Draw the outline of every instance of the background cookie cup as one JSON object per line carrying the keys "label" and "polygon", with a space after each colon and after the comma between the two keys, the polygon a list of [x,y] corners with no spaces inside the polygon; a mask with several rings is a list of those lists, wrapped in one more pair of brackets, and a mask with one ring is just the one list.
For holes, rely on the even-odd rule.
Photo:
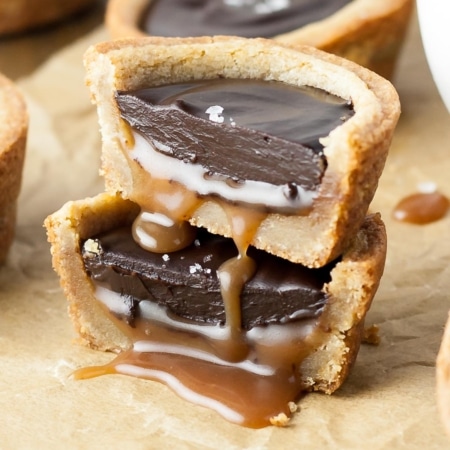
{"label": "background cookie cup", "polygon": [[0,74],[0,263],[4,262],[13,239],[16,219],[17,198],[20,190],[28,127],[28,117],[25,103],[23,97],[12,82]]}
{"label": "background cookie cup", "polygon": [[0,35],[5,35],[27,31],[32,29],[50,24],[68,17],[87,8],[94,3],[94,0],[38,0],[3,0],[0,3]]}
{"label": "background cookie cup", "polygon": [[[413,6],[413,0],[354,0],[327,18],[277,36],[273,36],[277,41],[291,45],[306,44],[338,55],[347,58],[388,78],[392,77],[396,61],[403,42],[410,19]],[[106,25],[114,38],[131,37],[141,37],[148,34],[141,29],[142,17],[151,4],[153,0],[109,0],[106,16]]]}

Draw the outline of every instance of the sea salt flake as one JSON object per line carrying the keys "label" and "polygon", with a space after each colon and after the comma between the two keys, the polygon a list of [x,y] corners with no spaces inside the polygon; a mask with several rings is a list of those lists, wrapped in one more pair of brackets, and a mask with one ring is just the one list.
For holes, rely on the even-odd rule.
{"label": "sea salt flake", "polygon": [[214,255],[211,254],[204,256],[203,261],[204,263],[208,262],[212,260],[213,256]]}
{"label": "sea salt flake", "polygon": [[189,268],[189,272],[192,274],[199,272],[200,272],[204,269],[202,267],[199,263],[195,263],[195,264],[190,266]]}
{"label": "sea salt flake", "polygon": [[224,109],[224,108],[218,105],[213,105],[215,106],[211,106],[205,111],[209,116],[209,120],[213,122],[219,123],[223,123],[225,118],[221,115]]}

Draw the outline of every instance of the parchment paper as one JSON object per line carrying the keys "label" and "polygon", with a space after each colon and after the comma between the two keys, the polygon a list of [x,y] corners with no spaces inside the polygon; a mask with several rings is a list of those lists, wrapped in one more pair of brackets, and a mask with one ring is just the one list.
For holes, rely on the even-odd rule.
{"label": "parchment paper", "polygon": [[[66,41],[58,51],[50,32],[48,45],[53,53],[34,61],[34,67],[21,70],[21,77],[13,71],[14,39],[0,42],[0,69],[14,78],[25,94],[29,107],[31,123],[17,234],[7,265],[0,270],[0,449],[78,449],[117,448],[150,449],[170,447],[180,449],[282,449],[291,448],[314,449],[437,449],[450,447],[439,418],[435,398],[435,360],[450,303],[450,217],[426,226],[415,226],[393,221],[390,214],[399,199],[415,191],[419,183],[432,181],[446,194],[450,196],[450,117],[439,98],[424,57],[417,25],[414,19],[394,81],[402,100],[403,112],[379,188],[371,209],[382,213],[388,229],[389,245],[385,274],[366,324],[379,324],[381,340],[380,346],[363,345],[353,371],[344,386],[332,396],[311,393],[300,402],[300,411],[286,429],[270,428],[251,430],[228,423],[215,413],[182,400],[161,384],[118,375],[76,382],[69,376],[74,368],[108,362],[113,355],[96,352],[77,345],[58,279],[51,269],[49,250],[42,224],[44,217],[60,207],[65,201],[95,194],[103,189],[98,175],[100,144],[96,114],[89,102],[81,60],[83,53],[89,44],[109,37],[101,25],[74,41]],[[36,38],[19,44],[32,59]],[[45,45],[45,35],[39,34],[39,46]]]}

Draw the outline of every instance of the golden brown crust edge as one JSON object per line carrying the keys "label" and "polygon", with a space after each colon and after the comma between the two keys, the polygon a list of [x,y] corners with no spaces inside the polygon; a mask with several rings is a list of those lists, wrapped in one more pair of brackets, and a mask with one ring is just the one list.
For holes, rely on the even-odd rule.
{"label": "golden brown crust edge", "polygon": [[[361,225],[376,189],[400,112],[400,106],[397,93],[390,83],[374,73],[343,59],[306,46],[293,49],[262,39],[245,39],[224,37],[184,38],[151,38],[120,40],[99,44],[89,49],[85,56],[87,80],[94,103],[96,103],[103,140],[102,165],[107,190],[120,193],[128,199],[132,192],[132,179],[125,156],[126,146],[121,140],[119,113],[114,98],[115,90],[128,90],[160,84],[202,78],[231,77],[256,78],[278,80],[296,85],[308,85],[318,87],[353,101],[356,113],[353,118],[333,131],[326,140],[324,149],[329,164],[310,215],[304,216],[286,216],[270,214],[259,228],[253,243],[257,247],[286,259],[311,267],[321,267],[342,253]],[[208,202],[195,212],[191,221],[194,225],[205,227],[214,233],[230,236],[231,231],[224,211],[216,203]]]}
{"label": "golden brown crust edge", "polygon": [[[392,78],[396,63],[409,23],[414,4],[413,0],[355,0],[330,17],[285,34],[274,37],[278,42],[290,45],[310,45],[353,61],[387,78]],[[149,4],[149,0],[109,0],[105,16],[105,22],[112,38],[143,37],[147,35],[139,28],[140,18]]]}
{"label": "golden brown crust edge", "polygon": [[85,9],[94,4],[94,0],[3,0],[0,4],[0,35],[4,35],[23,32],[61,20]]}
{"label": "golden brown crust edge", "polygon": [[4,262],[14,237],[16,221],[17,198],[20,191],[28,127],[28,116],[25,102],[22,95],[16,87],[14,83],[0,74],[0,264]]}
{"label": "golden brown crust edge", "polygon": [[130,224],[138,212],[136,205],[111,194],[100,194],[93,198],[75,202],[68,202],[60,210],[46,218],[44,225],[47,229],[48,239],[51,244],[52,263],[55,270],[59,274],[61,284],[68,301],[68,311],[80,339],[86,344],[93,348],[101,350],[119,351],[129,345],[127,340],[104,314],[94,296],[91,284],[85,272],[80,250],[80,242],[101,232],[125,224]]}
{"label": "golden brown crust edge", "polygon": [[364,330],[364,319],[378,288],[384,269],[386,255],[387,241],[385,226],[378,214],[374,214],[366,217],[359,231],[342,257],[342,261],[332,270],[332,280],[327,287],[327,291],[331,299],[324,312],[324,323],[330,324],[330,337],[323,347],[303,363],[302,370],[306,377],[314,377],[313,390],[322,391],[329,394],[335,391],[343,383],[356,359]]}
{"label": "golden brown crust edge", "polygon": [[437,402],[442,422],[449,437],[450,437],[450,316],[449,314],[447,321],[441,343],[436,363],[437,396]]}
{"label": "golden brown crust edge", "polygon": [[[331,393],[341,385],[348,373],[358,351],[365,314],[369,308],[383,271],[386,248],[386,238],[384,226],[378,214],[367,218],[352,245],[332,273],[332,280],[327,288],[331,298],[324,312],[326,321],[330,323],[330,334],[324,345],[307,359],[302,367],[305,379],[310,389]],[[92,285],[84,270],[80,249],[80,241],[92,236],[97,233],[111,229],[122,224],[129,224],[138,212],[136,205],[112,194],[105,193],[92,198],[66,204],[61,209],[50,216],[45,221],[53,259],[53,265],[60,278],[63,289],[69,303],[69,313],[76,329],[83,342],[95,349],[117,351],[128,348],[131,344],[127,339],[105,315],[95,298]]]}

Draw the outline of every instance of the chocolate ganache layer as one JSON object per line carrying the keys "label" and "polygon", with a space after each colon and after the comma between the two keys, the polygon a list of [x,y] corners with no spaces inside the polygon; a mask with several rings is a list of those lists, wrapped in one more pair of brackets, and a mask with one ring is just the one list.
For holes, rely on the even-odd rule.
{"label": "chocolate ganache layer", "polygon": [[[145,251],[134,242],[129,228],[121,228],[90,239],[84,244],[83,255],[86,271],[94,282],[122,296],[124,307],[120,319],[132,326],[136,317],[139,300],[149,300],[165,308],[169,314],[179,318],[209,325],[225,325],[225,311],[217,271],[224,262],[236,255],[236,248],[232,240],[200,230],[194,244],[182,250],[163,255]],[[334,264],[318,269],[309,269],[250,247],[249,256],[256,261],[256,273],[244,286],[241,296],[242,328],[248,330],[256,326],[278,323],[284,323],[317,317],[325,305],[327,297],[323,290],[324,284],[330,281],[330,271]]]}
{"label": "chocolate ganache layer", "polygon": [[352,0],[185,0],[152,0],[142,19],[141,27],[146,33],[156,36],[162,36],[187,37],[209,35],[232,35],[246,37],[271,37],[297,29],[310,23],[324,19],[333,14]]}
{"label": "chocolate ganache layer", "polygon": [[309,87],[298,87],[275,81],[226,79],[225,78],[154,87],[135,91],[117,92],[116,98],[122,117],[136,131],[145,137],[156,151],[191,164],[197,164],[203,167],[205,176],[222,177],[237,182],[251,180],[277,185],[300,186],[307,190],[316,190],[327,165],[320,139],[355,114],[351,103],[321,90]]}

